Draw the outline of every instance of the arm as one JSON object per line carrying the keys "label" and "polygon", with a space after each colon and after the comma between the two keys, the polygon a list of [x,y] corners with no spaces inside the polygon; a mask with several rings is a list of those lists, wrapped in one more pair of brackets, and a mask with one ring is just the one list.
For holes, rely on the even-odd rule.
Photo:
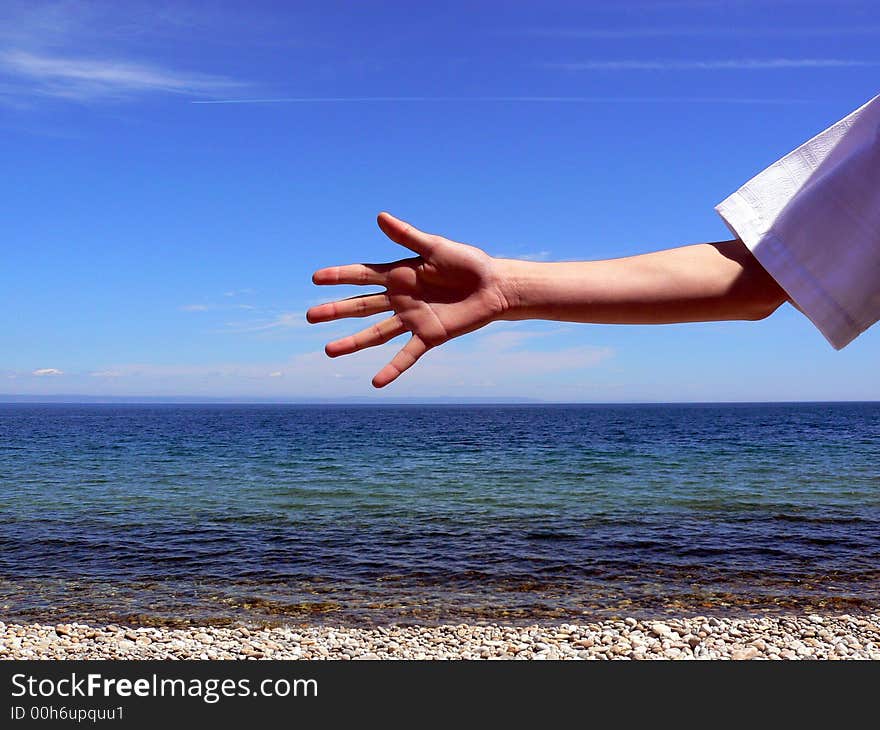
{"label": "arm", "polygon": [[391,316],[349,337],[329,343],[325,350],[331,358],[381,344],[408,331],[412,335],[404,348],[373,378],[373,386],[384,387],[416,362],[429,349],[498,320],[546,319],[590,323],[643,324],[765,318],[787,299],[785,293],[762,268],[740,241],[695,245],[626,258],[594,262],[538,263],[490,257],[480,249],[420,231],[384,212],[377,223],[392,240],[410,249],[417,256],[387,264],[358,264],[321,269],[312,276],[315,284],[358,284],[383,286],[382,292],[319,305],[306,312],[309,323],[392,312]]}
{"label": "arm", "polygon": [[512,260],[497,261],[510,305],[502,319],[541,319],[610,324],[651,324],[727,320],[757,320],[768,316],[786,300],[785,293],[738,239],[719,243],[693,245],[624,258],[601,261],[561,263],[536,263]]}

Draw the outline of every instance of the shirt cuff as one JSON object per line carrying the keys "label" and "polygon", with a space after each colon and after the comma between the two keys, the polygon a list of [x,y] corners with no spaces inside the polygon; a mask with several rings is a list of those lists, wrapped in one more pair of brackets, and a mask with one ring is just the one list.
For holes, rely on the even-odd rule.
{"label": "shirt cuff", "polygon": [[852,341],[864,330],[810,273],[808,269],[798,258],[797,251],[775,232],[767,229],[759,208],[746,200],[740,192],[736,192],[714,208],[728,227],[746,246],[762,266],[788,294],[793,304],[812,322],[835,349],[840,350]]}

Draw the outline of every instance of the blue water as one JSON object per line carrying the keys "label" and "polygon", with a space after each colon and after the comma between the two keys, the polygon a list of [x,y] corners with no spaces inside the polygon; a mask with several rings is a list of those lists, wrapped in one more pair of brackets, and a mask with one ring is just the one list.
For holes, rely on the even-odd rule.
{"label": "blue water", "polygon": [[0,405],[0,619],[117,621],[150,623],[526,621],[668,614],[859,610],[880,607],[880,404],[616,406],[335,406],[23,405]]}

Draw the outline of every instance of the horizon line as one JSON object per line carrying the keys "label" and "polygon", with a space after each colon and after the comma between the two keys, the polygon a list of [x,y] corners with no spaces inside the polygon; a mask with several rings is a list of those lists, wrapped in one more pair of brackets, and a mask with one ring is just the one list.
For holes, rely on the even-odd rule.
{"label": "horizon line", "polygon": [[426,396],[422,397],[392,396],[378,396],[261,398],[250,396],[121,396],[103,395],[91,396],[78,394],[62,395],[22,395],[0,394],[0,405],[24,405],[28,404],[45,405],[141,405],[156,404],[179,405],[395,405],[401,404],[494,405],[516,404],[525,405],[752,405],[821,404],[880,404],[880,399],[822,399],[816,400],[792,399],[770,400],[620,400],[550,400],[524,396]]}

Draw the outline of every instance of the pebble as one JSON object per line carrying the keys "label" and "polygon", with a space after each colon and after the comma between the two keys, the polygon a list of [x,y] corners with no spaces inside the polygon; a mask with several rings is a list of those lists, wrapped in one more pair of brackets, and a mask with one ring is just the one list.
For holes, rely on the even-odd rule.
{"label": "pebble", "polygon": [[508,626],[496,624],[470,625],[345,627],[341,626],[222,627],[202,626],[186,629],[69,623],[54,625],[0,623],[0,656],[4,659],[290,659],[632,659],[865,659],[880,659],[880,614],[858,615],[803,615],[773,615],[753,618],[703,617],[640,621],[634,618],[579,624]]}
{"label": "pebble", "polygon": [[731,659],[736,660],[746,660],[753,659],[759,656],[760,653],[758,648],[754,646],[740,649],[734,649],[731,653]]}

